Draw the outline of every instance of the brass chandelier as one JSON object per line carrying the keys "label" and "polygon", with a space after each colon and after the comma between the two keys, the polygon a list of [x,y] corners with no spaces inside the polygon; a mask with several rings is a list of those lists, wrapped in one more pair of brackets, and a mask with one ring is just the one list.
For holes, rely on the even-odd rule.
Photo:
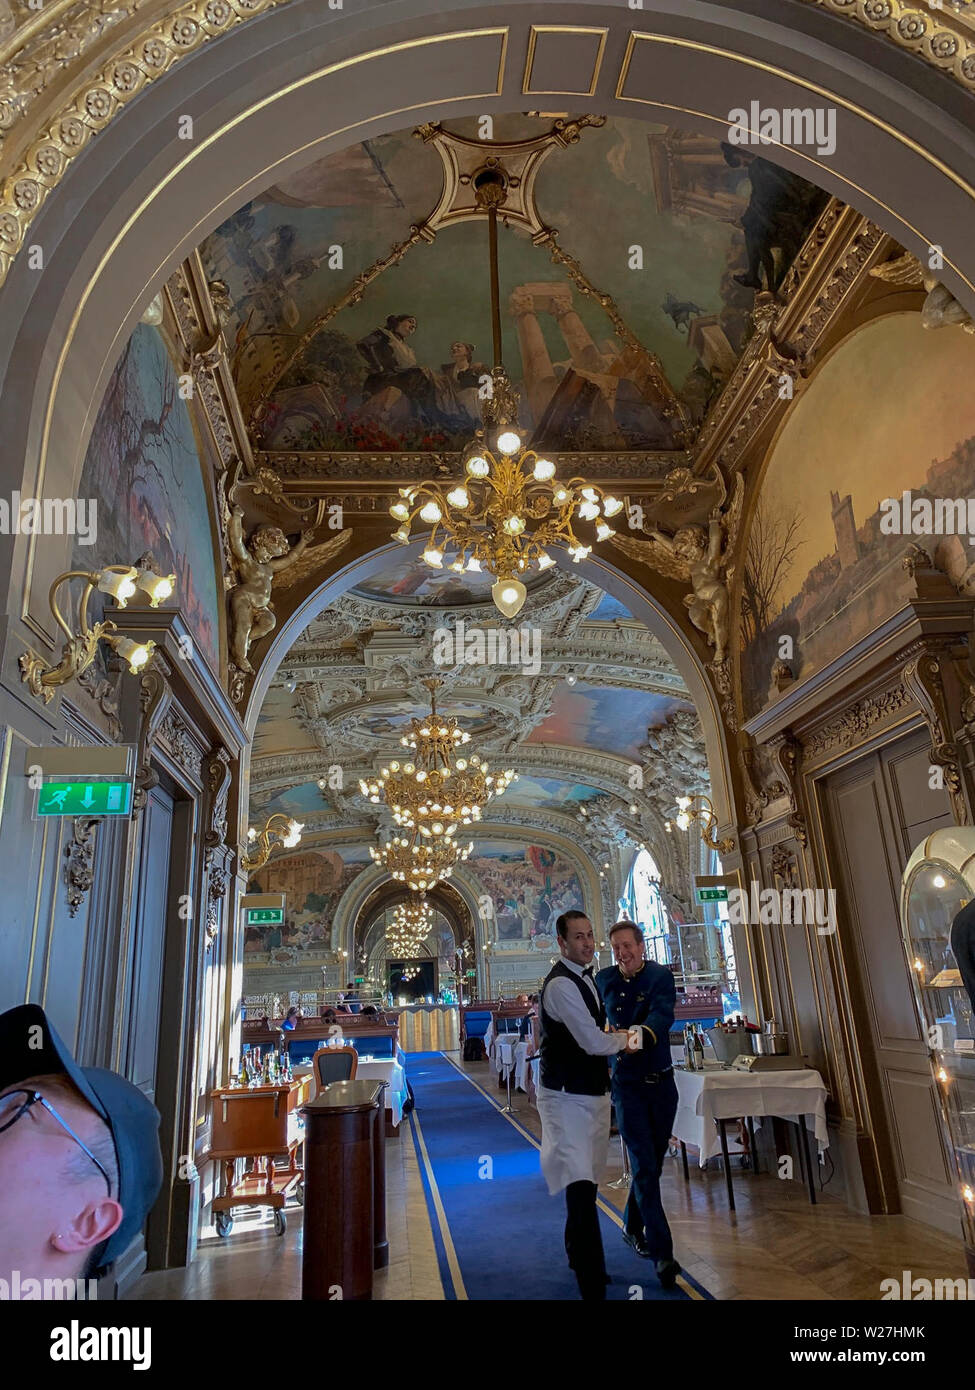
{"label": "brass chandelier", "polygon": [[506,173],[491,159],[472,179],[476,203],[488,216],[494,358],[490,394],[483,407],[485,426],[477,430],[464,463],[465,478],[444,486],[433,480],[399,489],[399,500],[390,506],[390,514],[401,524],[391,537],[403,544],[410,543],[412,527],[417,520],[433,527],[422,557],[432,569],[443,569],[447,552],[455,556],[446,567],[456,572],[487,572],[496,577],[491,596],[502,615],[513,618],[523,606],[528,591],[519,576],[533,569],[544,570],[556,563],[545,546],[563,545],[576,563],[590,555],[593,544],[585,544],[575,532],[575,519],[595,525],[594,541],[608,540],[615,532],[606,522],[623,510],[623,502],[576,476],[563,484],[556,479],[556,464],[523,446],[517,429],[518,400],[502,364],[496,217],[508,194]]}
{"label": "brass chandelier", "polygon": [[424,893],[438,882],[450,877],[456,864],[466,860],[472,851],[473,841],[462,846],[454,836],[443,836],[425,841],[418,840],[416,830],[409,836],[393,835],[380,849],[370,846],[370,853],[374,862],[386,871],[396,881],[405,883],[413,891]]}
{"label": "brass chandelier", "polygon": [[394,911],[393,919],[386,930],[387,952],[405,958],[416,956],[423,942],[432,928],[434,916],[432,908],[421,896],[399,904]]}
{"label": "brass chandelier", "polygon": [[456,719],[438,714],[435,695],[442,682],[436,678],[422,682],[431,693],[431,713],[426,719],[411,719],[411,733],[401,736],[400,743],[415,755],[402,763],[393,759],[373,780],[360,779],[360,790],[374,804],[384,799],[397,825],[417,831],[425,838],[453,840],[460,824],[469,825],[481,819],[482,808],[493,795],[500,795],[517,775],[510,769],[492,775],[487,764],[476,753],[467,758],[455,758],[455,751],[470,740],[470,734],[460,728]]}

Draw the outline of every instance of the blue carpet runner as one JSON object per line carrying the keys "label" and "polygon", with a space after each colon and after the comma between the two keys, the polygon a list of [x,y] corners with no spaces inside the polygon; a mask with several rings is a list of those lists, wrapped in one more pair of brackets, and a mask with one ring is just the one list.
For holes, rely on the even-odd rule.
{"label": "blue carpet runner", "polygon": [[[448,1299],[557,1301],[579,1300],[578,1286],[566,1260],[563,1237],[565,1216],[564,1195],[550,1197],[540,1170],[539,1151],[526,1132],[511,1122],[479,1087],[441,1053],[408,1053],[405,1067],[416,1098],[416,1110],[410,1117],[445,1295]],[[622,1243],[621,1226],[601,1209],[600,1218],[607,1268],[612,1280],[606,1294],[609,1300],[653,1299],[660,1302],[712,1297],[694,1280],[682,1273],[676,1289],[666,1293],[657,1281],[652,1262],[642,1259]],[[485,1069],[488,1085],[495,1074]]]}

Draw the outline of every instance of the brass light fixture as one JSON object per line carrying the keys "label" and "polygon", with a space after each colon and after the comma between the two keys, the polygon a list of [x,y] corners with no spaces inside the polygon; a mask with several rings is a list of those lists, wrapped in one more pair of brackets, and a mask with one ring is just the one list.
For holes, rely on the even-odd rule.
{"label": "brass light fixture", "polygon": [[411,890],[422,893],[440,881],[450,877],[456,864],[467,859],[472,851],[473,841],[463,846],[452,836],[444,836],[424,841],[418,839],[415,829],[411,836],[393,835],[380,849],[370,846],[370,853],[374,862],[385,870],[394,880],[406,883]]}
{"label": "brass light fixture", "polygon": [[[673,820],[680,830],[687,830],[692,823],[699,823],[702,841],[710,848],[721,854],[727,854],[734,850],[735,841],[727,838],[717,839],[717,819],[711,799],[702,793],[691,796],[685,795],[676,797],[677,813]],[[668,819],[665,823],[665,829],[670,833],[673,823]]]}
{"label": "brass light fixture", "polygon": [[436,691],[443,683],[437,679],[428,679],[422,683],[431,693],[431,714],[423,719],[412,718],[412,731],[399,740],[415,757],[401,763],[393,759],[372,781],[360,779],[360,790],[374,804],[384,799],[397,825],[417,831],[426,838],[454,838],[459,824],[468,825],[481,819],[482,808],[492,796],[501,794],[517,775],[511,769],[492,775],[487,765],[476,753],[467,758],[454,758],[457,749],[470,740],[470,735],[460,728],[456,719],[442,716],[436,709]]}
{"label": "brass light fixture", "polygon": [[433,481],[399,489],[399,500],[390,506],[390,514],[400,523],[392,538],[406,545],[411,539],[411,528],[417,520],[433,527],[422,557],[431,568],[442,569],[448,552],[455,556],[447,567],[456,572],[485,571],[496,577],[491,593],[496,606],[507,619],[516,616],[528,593],[521,577],[533,569],[544,570],[555,563],[545,546],[563,545],[576,563],[590,555],[593,546],[580,540],[573,526],[576,519],[595,525],[595,541],[607,540],[615,533],[606,521],[623,510],[623,502],[578,477],[564,483],[557,481],[555,463],[524,447],[517,429],[518,401],[502,363],[496,216],[508,197],[508,176],[496,160],[490,159],[471,179],[477,206],[488,218],[494,360],[490,395],[484,405],[484,422],[467,451],[463,478],[445,486]]}
{"label": "brass light fixture", "polygon": [[433,908],[421,897],[415,897],[397,906],[392,921],[386,930],[387,952],[407,958],[416,955],[433,925]]}
{"label": "brass light fixture", "polygon": [[[21,654],[19,660],[22,680],[28,684],[31,694],[49,703],[56,689],[82,674],[94,661],[99,641],[104,639],[128,665],[131,674],[137,674],[148,662],[155,647],[152,641],[140,643],[117,634],[117,625],[108,618],[91,625],[88,619],[88,608],[92,593],[97,590],[111,596],[119,608],[125,608],[128,600],[141,589],[153,608],[173,593],[176,575],[162,576],[136,566],[110,565],[99,571],[67,571],[56,578],[49,592],[49,607],[56,624],[66,637],[59,664],[53,666],[31,650]],[[58,589],[74,580],[84,580],[84,587],[78,600],[75,631],[65,619],[58,603]]]}
{"label": "brass light fixture", "polygon": [[278,812],[271,815],[261,832],[252,826],[248,831],[248,841],[255,848],[241,856],[241,867],[248,872],[261,868],[267,861],[274,849],[279,848],[294,849],[300,841],[303,824],[282,813]]}

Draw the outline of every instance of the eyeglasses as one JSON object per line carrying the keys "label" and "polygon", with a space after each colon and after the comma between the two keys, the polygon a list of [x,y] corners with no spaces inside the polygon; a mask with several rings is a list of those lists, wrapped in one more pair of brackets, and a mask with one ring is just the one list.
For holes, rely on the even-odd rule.
{"label": "eyeglasses", "polygon": [[24,1089],[18,1089],[0,1095],[0,1133],[9,1129],[36,1104],[42,1105],[94,1163],[106,1181],[109,1196],[111,1196],[112,1187],[110,1175],[91,1151],[40,1092]]}

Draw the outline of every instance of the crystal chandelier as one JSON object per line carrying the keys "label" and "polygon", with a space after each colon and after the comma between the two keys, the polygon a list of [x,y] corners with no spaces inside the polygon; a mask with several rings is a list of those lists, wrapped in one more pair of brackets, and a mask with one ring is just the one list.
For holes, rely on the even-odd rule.
{"label": "crystal chandelier", "polygon": [[391,536],[404,545],[411,541],[411,528],[417,520],[433,527],[422,557],[431,568],[442,569],[448,552],[454,556],[447,567],[456,572],[486,571],[496,577],[491,596],[504,617],[514,618],[523,605],[528,591],[519,576],[532,569],[545,570],[555,563],[545,546],[563,545],[576,563],[590,555],[593,546],[578,539],[574,520],[593,524],[595,541],[607,540],[615,533],[606,521],[623,510],[623,502],[578,477],[563,483],[556,479],[556,464],[523,446],[517,430],[518,400],[502,364],[497,247],[497,211],[507,198],[507,175],[489,162],[472,180],[477,207],[488,216],[492,316],[495,366],[491,378],[491,392],[483,407],[485,427],[478,429],[464,461],[465,478],[443,486],[433,480],[399,490],[399,500],[390,506],[390,514],[401,524]]}
{"label": "crystal chandelier", "polygon": [[397,825],[419,831],[425,838],[450,840],[456,835],[459,824],[468,825],[480,820],[483,807],[491,797],[502,793],[517,775],[511,769],[492,775],[487,765],[477,754],[455,759],[455,751],[470,740],[470,735],[459,727],[456,719],[439,714],[436,707],[436,691],[442,683],[435,678],[422,682],[431,693],[431,714],[424,719],[412,718],[412,732],[401,737],[400,743],[414,753],[413,759],[402,762],[392,760],[372,781],[360,779],[360,790],[374,804],[384,799]]}
{"label": "crystal chandelier", "polygon": [[370,853],[374,862],[386,871],[394,880],[405,883],[411,890],[423,893],[438,882],[450,877],[456,863],[467,860],[473,848],[473,841],[462,846],[454,836],[445,835],[425,841],[418,839],[415,829],[411,836],[393,835],[380,849],[370,846]]}
{"label": "crystal chandelier", "polygon": [[[701,838],[707,847],[722,854],[730,853],[734,848],[734,841],[726,838],[719,839],[717,835],[718,822],[711,799],[703,794],[676,796],[677,813],[674,818],[674,822],[680,830],[685,831],[696,821],[699,825]],[[665,830],[670,834],[672,827],[671,820],[665,820]]]}

